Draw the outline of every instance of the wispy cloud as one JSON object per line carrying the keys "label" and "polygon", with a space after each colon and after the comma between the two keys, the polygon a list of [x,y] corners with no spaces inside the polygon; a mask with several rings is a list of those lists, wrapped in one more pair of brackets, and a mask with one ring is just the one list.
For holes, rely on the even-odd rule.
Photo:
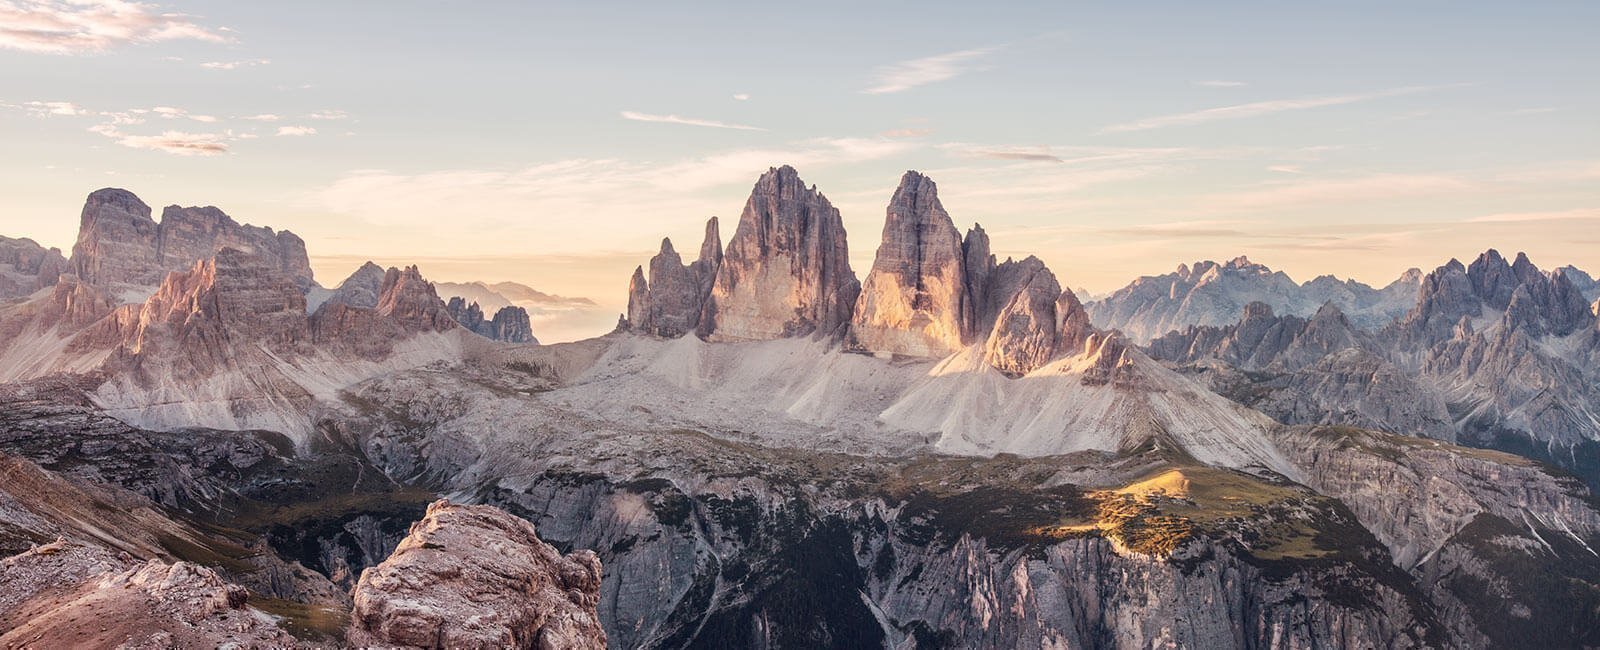
{"label": "wispy cloud", "polygon": [[621,118],[634,121],[675,124],[715,128],[752,131],[765,131],[768,129],[747,125],[730,123],[714,120],[681,117],[677,115],[659,115],[643,113],[632,111],[620,111]]}
{"label": "wispy cloud", "polygon": [[968,72],[982,68],[983,60],[1000,48],[996,47],[987,47],[958,51],[901,62],[881,67],[876,71],[874,84],[861,92],[868,94],[884,94],[901,92],[920,86],[947,80]]}
{"label": "wispy cloud", "polygon": [[1148,118],[1108,126],[1101,130],[1109,133],[1139,131],[1178,126],[1187,126],[1216,121],[1250,118],[1284,112],[1350,104],[1382,98],[1425,92],[1438,89],[1438,86],[1414,86],[1367,93],[1262,101]]}
{"label": "wispy cloud", "polygon": [[933,129],[929,128],[921,128],[907,127],[887,130],[880,133],[881,137],[892,138],[917,138],[926,136],[933,133]]}
{"label": "wispy cloud", "polygon": [[271,64],[270,59],[263,58],[259,59],[232,61],[218,61],[201,63],[200,67],[207,69],[220,70],[233,70],[245,67],[252,67]]}
{"label": "wispy cloud", "polygon": [[1294,205],[1319,204],[1343,204],[1379,200],[1390,200],[1459,193],[1476,190],[1480,187],[1470,180],[1450,175],[1436,174],[1380,174],[1353,178],[1316,179],[1301,181],[1269,183],[1258,188],[1213,194],[1202,197],[1196,202],[1196,207],[1224,210],[1242,210],[1276,208]]}
{"label": "wispy cloud", "polygon": [[1515,212],[1491,214],[1468,219],[1472,223],[1496,223],[1548,221],[1589,220],[1600,220],[1600,208],[1576,208],[1578,209],[1532,212]]}
{"label": "wispy cloud", "polygon": [[317,132],[316,128],[304,126],[282,126],[277,129],[276,136],[304,136],[315,135]]}
{"label": "wispy cloud", "polygon": [[751,97],[751,95],[747,93],[737,93],[732,96],[732,98],[738,101],[748,101]]}
{"label": "wispy cloud", "polygon": [[1233,87],[1242,87],[1247,85],[1247,82],[1227,80],[1203,80],[1193,82],[1195,86],[1224,88]]}
{"label": "wispy cloud", "polygon": [[242,117],[241,119],[252,121],[271,122],[281,121],[282,117],[276,114],[265,113]]}
{"label": "wispy cloud", "polygon": [[[708,204],[705,192],[722,191],[737,194],[770,166],[787,163],[807,171],[886,158],[912,149],[911,143],[874,138],[828,138],[795,142],[782,147],[734,149],[666,162],[591,159],[564,160],[511,169],[449,169],[410,175],[376,170],[352,172],[314,195],[314,204],[337,213],[354,216],[377,224],[436,230],[437,215],[443,211],[475,220],[456,229],[474,233],[473,241],[483,242],[483,232],[510,233],[537,228],[542,235],[568,237],[570,241],[602,246],[615,236],[592,229],[597,214],[623,222],[636,221],[646,215],[673,214],[701,219]],[[536,224],[525,219],[525,215],[544,215]],[[648,247],[649,236],[637,242]]]}
{"label": "wispy cloud", "polygon": [[79,54],[100,52],[123,45],[181,40],[194,40],[219,43],[230,40],[220,32],[226,30],[203,27],[182,14],[163,11],[157,5],[121,0],[17,0],[0,2],[0,48],[47,54]]}
{"label": "wispy cloud", "polygon": [[92,114],[82,107],[72,102],[52,101],[45,102],[37,101],[28,101],[21,106],[32,114],[38,115],[61,116],[79,116]]}
{"label": "wispy cloud", "polygon": [[172,154],[186,156],[211,156],[225,153],[229,150],[225,135],[212,133],[190,133],[171,130],[165,131],[158,135],[136,135],[124,133],[108,123],[89,128],[90,131],[110,138],[120,145],[132,148],[160,151]]}
{"label": "wispy cloud", "polygon": [[341,110],[322,110],[308,114],[307,117],[314,120],[344,120],[349,118],[349,114],[345,111]]}

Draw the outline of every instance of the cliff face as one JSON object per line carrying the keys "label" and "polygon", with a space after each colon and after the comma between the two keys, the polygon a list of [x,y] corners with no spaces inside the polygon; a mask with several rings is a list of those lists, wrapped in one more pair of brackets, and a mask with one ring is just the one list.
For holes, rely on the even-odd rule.
{"label": "cliff face", "polygon": [[605,648],[607,636],[596,614],[601,575],[601,564],[592,552],[580,551],[564,556],[540,540],[531,524],[490,506],[457,505],[443,499],[429,506],[423,519],[412,525],[409,533],[384,562],[364,572],[355,588],[348,641],[354,645],[467,648]]}
{"label": "cliff face", "polygon": [[314,285],[304,242],[292,233],[240,224],[215,207],[165,207],[160,224],[151,218],[151,209],[129,191],[108,188],[91,193],[83,209],[78,239],[73,248],[72,265],[79,278],[92,284],[108,286],[155,286],[167,272],[182,271],[228,247],[261,257],[265,264],[290,277],[303,292]]}
{"label": "cliff face", "polygon": [[16,239],[0,236],[0,302],[29,295],[41,289],[53,285],[62,274],[71,272],[71,266],[58,249],[47,249],[28,239]]}
{"label": "cliff face", "polygon": [[762,340],[813,334],[838,335],[849,320],[860,286],[850,267],[845,233],[839,213],[817,189],[806,187],[793,168],[786,166],[769,170],[757,181],[716,273],[699,327],[710,341]]}
{"label": "cliff face", "polygon": [[708,220],[698,259],[685,266],[669,239],[663,239],[659,253],[650,260],[648,280],[643,267],[638,268],[630,281],[627,319],[629,327],[637,331],[664,338],[676,338],[701,329],[703,313],[710,298],[712,287],[723,259],[717,218]]}
{"label": "cliff face", "polygon": [[855,344],[868,351],[924,357],[940,358],[964,347],[974,328],[974,304],[970,294],[961,236],[938,199],[934,181],[912,170],[904,175],[888,206],[882,239],[872,268],[863,282],[850,328]]}

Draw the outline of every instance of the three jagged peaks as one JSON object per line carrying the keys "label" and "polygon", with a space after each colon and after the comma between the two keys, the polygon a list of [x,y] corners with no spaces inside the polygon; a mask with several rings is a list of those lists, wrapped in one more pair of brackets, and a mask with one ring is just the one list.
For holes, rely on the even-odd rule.
{"label": "three jagged peaks", "polygon": [[669,338],[694,333],[710,341],[749,341],[811,335],[839,337],[849,349],[878,354],[938,358],[978,345],[989,364],[1007,374],[1023,375],[1062,354],[1080,351],[1092,329],[1083,306],[1036,257],[996,264],[987,235],[977,224],[963,237],[938,198],[935,181],[915,171],[905,172],[887,207],[881,242],[866,280],[858,282],[850,266],[845,232],[839,213],[814,186],[807,187],[792,167],[770,168],[757,182],[725,251],[716,243],[717,221],[710,221],[699,259],[686,267],[667,239],[647,267],[637,267],[630,281],[627,326],[638,332]]}

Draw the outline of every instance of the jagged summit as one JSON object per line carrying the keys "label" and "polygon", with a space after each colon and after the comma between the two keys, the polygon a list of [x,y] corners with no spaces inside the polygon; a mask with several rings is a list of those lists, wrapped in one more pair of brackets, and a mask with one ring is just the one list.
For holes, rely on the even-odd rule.
{"label": "jagged summit", "polygon": [[1418,273],[1405,275],[1380,290],[1353,280],[1342,280],[1326,274],[1300,284],[1284,273],[1240,256],[1224,263],[1205,261],[1179,265],[1175,272],[1159,276],[1145,276],[1087,306],[1094,321],[1100,327],[1122,330],[1136,341],[1145,341],[1194,325],[1223,326],[1233,322],[1242,309],[1253,300],[1271,305],[1277,313],[1308,316],[1332,300],[1360,327],[1380,327],[1402,314],[1414,304]]}
{"label": "jagged summit", "polygon": [[807,188],[794,169],[786,165],[768,170],[756,183],[716,271],[699,327],[710,339],[727,341],[760,340],[812,334],[837,335],[849,320],[860,285],[849,265],[846,235],[838,210],[814,187]]}
{"label": "jagged summit", "polygon": [[638,267],[630,280],[628,310],[625,319],[631,329],[656,336],[674,338],[700,330],[703,311],[710,294],[712,283],[723,257],[716,217],[708,219],[698,259],[686,266],[668,238],[663,239],[658,253],[650,260],[648,278],[643,267]]}
{"label": "jagged summit", "polygon": [[907,171],[888,205],[882,236],[871,271],[866,275],[850,326],[855,344],[868,351],[926,357],[941,357],[962,348],[973,334],[975,313],[960,233],[938,199],[936,183],[916,171]]}
{"label": "jagged summit", "polygon": [[917,171],[907,171],[889,201],[873,266],[862,285],[855,284],[839,214],[814,188],[806,188],[792,167],[773,168],[759,179],[725,253],[717,244],[717,222],[708,222],[700,259],[686,267],[668,239],[646,267],[638,267],[630,279],[626,328],[669,339],[693,332],[710,341],[747,341],[819,334],[838,338],[850,349],[877,354],[939,359],[972,346],[982,349],[985,360],[1009,375],[1021,376],[1064,354],[1076,353],[1093,329],[1082,303],[1035,257],[996,263],[985,231],[977,223],[962,237],[938,198],[936,182]]}

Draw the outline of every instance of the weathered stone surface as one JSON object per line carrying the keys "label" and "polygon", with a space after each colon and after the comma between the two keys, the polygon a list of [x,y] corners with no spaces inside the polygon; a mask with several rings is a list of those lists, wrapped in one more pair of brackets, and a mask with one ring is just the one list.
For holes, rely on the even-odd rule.
{"label": "weathered stone surface", "polygon": [[197,261],[210,257],[226,247],[251,253],[263,259],[265,263],[290,277],[303,292],[313,286],[313,278],[303,241],[293,233],[240,224],[215,207],[166,207],[159,224],[152,219],[150,208],[127,190],[108,188],[91,193],[82,212],[79,236],[73,250],[72,264],[77,274],[90,284],[154,286],[169,272],[186,270]]}
{"label": "weathered stone surface", "polygon": [[994,273],[989,295],[996,300],[1004,298],[993,320],[993,326],[985,343],[985,360],[1004,373],[1014,376],[1025,374],[1056,357],[1057,334],[1061,326],[1056,313],[1056,303],[1063,293],[1053,273],[1037,258],[1031,256],[1019,262],[1009,262],[999,265]]}
{"label": "weathered stone surface", "polygon": [[987,321],[986,316],[992,316],[992,312],[986,312],[990,303],[987,293],[990,276],[996,266],[996,260],[990,249],[990,238],[978,223],[968,230],[962,244],[962,249],[968,294],[970,303],[973,307],[973,321],[971,327],[971,334],[980,335],[987,332],[992,323]]}
{"label": "weathered stone surface", "polygon": [[1354,328],[1334,303],[1327,303],[1311,319],[1275,314],[1270,306],[1258,302],[1247,305],[1238,324],[1223,327],[1195,326],[1154,339],[1147,348],[1153,358],[1177,364],[1218,391],[1287,424],[1340,424],[1453,441],[1456,437],[1446,405],[1441,396],[1386,360],[1382,343]]}
{"label": "weathered stone surface", "polygon": [[257,345],[284,350],[307,342],[309,331],[304,298],[299,288],[267,259],[227,247],[210,258],[195,263],[188,272],[169,274],[156,292],[137,311],[136,319],[122,323],[123,348],[132,355],[146,354],[166,345],[173,348],[169,351],[195,361],[230,358]]}
{"label": "weathered stone surface", "polygon": [[328,300],[350,306],[370,309],[377,307],[379,294],[382,290],[386,269],[369,260],[338,285]]}
{"label": "weathered stone surface", "polygon": [[415,265],[403,269],[391,268],[387,270],[379,292],[378,313],[394,321],[409,331],[445,331],[456,326],[455,320],[450,317],[447,306],[438,296],[431,283],[423,278]]}
{"label": "weathered stone surface", "polygon": [[628,327],[632,330],[666,338],[676,338],[699,330],[702,315],[723,256],[717,219],[713,216],[707,223],[698,259],[685,266],[669,239],[663,238],[659,253],[650,259],[648,280],[643,267],[637,268],[630,281],[629,296]]}
{"label": "weathered stone surface", "polygon": [[27,296],[43,288],[53,285],[62,274],[71,272],[71,265],[57,248],[46,249],[30,239],[16,239],[0,236],[0,302],[15,298]]}
{"label": "weathered stone surface", "polygon": [[839,213],[815,187],[806,187],[791,166],[771,169],[757,181],[719,266],[699,328],[709,339],[722,341],[761,340],[813,334],[838,335],[849,321],[860,286],[849,264],[846,236]]}
{"label": "weathered stone surface", "polygon": [[906,171],[888,206],[882,239],[872,269],[863,281],[850,330],[854,344],[867,351],[925,357],[941,357],[960,349],[972,331],[975,311],[969,292],[962,238],[938,198],[934,181],[914,171]]}
{"label": "weathered stone surface", "polygon": [[564,557],[539,539],[532,524],[491,506],[455,505],[444,499],[433,504],[386,561],[363,572],[355,590],[348,641],[359,646],[371,645],[434,648],[605,648],[607,638],[595,611],[600,595],[601,565],[593,551],[577,551]]}

